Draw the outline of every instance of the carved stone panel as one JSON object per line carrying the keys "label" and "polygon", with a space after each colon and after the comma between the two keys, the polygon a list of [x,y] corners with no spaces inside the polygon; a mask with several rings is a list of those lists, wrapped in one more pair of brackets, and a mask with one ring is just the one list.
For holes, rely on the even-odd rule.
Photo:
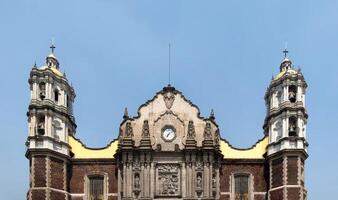
{"label": "carved stone panel", "polygon": [[181,168],[179,164],[157,164],[156,167],[156,194],[154,194],[158,197],[181,197]]}

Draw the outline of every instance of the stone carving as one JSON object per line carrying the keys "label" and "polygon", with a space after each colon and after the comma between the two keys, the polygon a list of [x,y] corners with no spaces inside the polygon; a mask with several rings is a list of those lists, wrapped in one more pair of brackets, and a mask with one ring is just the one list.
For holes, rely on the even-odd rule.
{"label": "stone carving", "polygon": [[215,133],[215,144],[218,145],[219,144],[220,136],[219,129],[217,129]]}
{"label": "stone carving", "polygon": [[127,122],[126,125],[126,137],[133,137],[133,130],[131,124],[131,122]]}
{"label": "stone carving", "polygon": [[194,139],[195,137],[195,130],[193,121],[189,121],[188,128],[188,134],[187,135],[189,139]]}
{"label": "stone carving", "polygon": [[175,99],[175,95],[171,92],[170,91],[164,94],[163,95],[164,101],[167,108],[167,109],[171,109],[172,106]]}
{"label": "stone carving", "polygon": [[144,120],[142,131],[142,137],[149,137],[150,135],[149,131],[149,127],[148,120]]}
{"label": "stone carving", "polygon": [[196,185],[198,189],[202,188],[202,177],[201,173],[198,173],[197,176],[196,181]]}
{"label": "stone carving", "polygon": [[180,195],[180,170],[179,165],[175,164],[160,164],[162,165],[158,165],[157,171],[158,170],[157,178],[158,182],[157,184],[158,188],[158,192],[157,190],[159,196],[175,196]]}
{"label": "stone carving", "polygon": [[205,127],[204,134],[204,138],[207,139],[211,139],[212,138],[211,131],[211,124],[208,122],[207,122]]}
{"label": "stone carving", "polygon": [[139,189],[140,187],[140,177],[138,173],[136,173],[134,179],[134,187],[135,189]]}

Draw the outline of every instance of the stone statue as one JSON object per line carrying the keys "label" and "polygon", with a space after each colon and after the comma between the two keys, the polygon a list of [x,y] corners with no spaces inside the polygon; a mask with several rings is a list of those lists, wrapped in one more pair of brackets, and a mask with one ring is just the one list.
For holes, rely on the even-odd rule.
{"label": "stone statue", "polygon": [[126,125],[126,137],[132,137],[133,135],[133,130],[131,124],[131,122],[127,122]]}
{"label": "stone statue", "polygon": [[202,188],[202,179],[201,174],[198,174],[197,177],[197,188]]}
{"label": "stone statue", "polygon": [[135,174],[134,183],[134,188],[135,188],[139,189],[140,187],[140,179],[139,174]]}

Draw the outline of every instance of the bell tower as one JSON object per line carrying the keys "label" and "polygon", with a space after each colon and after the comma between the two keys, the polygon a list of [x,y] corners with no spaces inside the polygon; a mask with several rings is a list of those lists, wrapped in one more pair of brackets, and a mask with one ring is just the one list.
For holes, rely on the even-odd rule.
{"label": "bell tower", "polygon": [[75,134],[76,126],[72,107],[74,101],[75,95],[74,89],[69,84],[65,74],[62,74],[59,70],[59,63],[54,52],[55,45],[51,46],[52,52],[47,56],[45,65],[39,68],[35,64],[30,73],[29,81],[30,89],[30,102],[27,114],[28,120],[28,136],[26,144],[27,148],[26,156],[30,161],[30,188],[26,198],[30,200],[51,199],[68,199],[67,186],[67,165],[70,155],[70,147],[68,143],[68,136]]}
{"label": "bell tower", "polygon": [[305,106],[305,96],[307,85],[305,80],[300,70],[295,70],[290,59],[287,58],[288,50],[283,50],[285,55],[280,67],[280,73],[273,78],[266,92],[265,97],[267,111],[265,121],[263,126],[265,134],[269,136],[269,144],[267,148],[267,158],[269,166],[269,171],[270,175],[268,197],[269,200],[278,200],[289,199],[306,200],[306,192],[304,184],[304,167],[305,161],[308,156],[307,152],[306,127],[308,117]]}

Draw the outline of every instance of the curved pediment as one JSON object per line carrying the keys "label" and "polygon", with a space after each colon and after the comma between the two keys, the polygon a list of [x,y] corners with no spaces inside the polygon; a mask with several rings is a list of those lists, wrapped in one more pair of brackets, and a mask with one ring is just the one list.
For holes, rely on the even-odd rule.
{"label": "curved pediment", "polygon": [[[128,135],[126,127],[128,122],[129,133],[132,129],[132,134],[129,134],[135,146],[139,146],[142,138],[142,134],[144,127],[145,120],[149,128],[150,142],[153,149],[161,148],[161,150],[170,151],[179,149],[183,150],[186,143],[189,122],[193,122],[195,132],[193,140],[196,140],[197,146],[201,146],[204,139],[204,134],[206,127],[206,123],[210,124],[208,130],[211,134],[209,139],[212,140],[216,139],[215,133],[218,133],[218,127],[212,118],[205,118],[201,117],[199,108],[189,100],[184,97],[184,95],[173,87],[169,85],[169,86],[163,88],[161,91],[157,92],[153,98],[140,106],[138,110],[138,115],[134,117],[125,116],[125,120],[121,124],[120,140]],[[172,127],[172,131],[175,139],[167,140],[165,135],[163,135],[164,127]]]}

